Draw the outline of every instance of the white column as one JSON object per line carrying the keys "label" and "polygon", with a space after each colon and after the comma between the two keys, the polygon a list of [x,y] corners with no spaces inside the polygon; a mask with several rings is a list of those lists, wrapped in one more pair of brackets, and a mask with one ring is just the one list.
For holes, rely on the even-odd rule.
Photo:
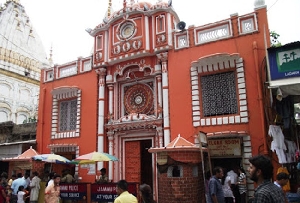
{"label": "white column", "polygon": [[[103,152],[104,148],[104,112],[105,86],[105,80],[106,70],[105,68],[101,68],[95,71],[99,74],[99,80],[98,87],[99,85],[98,94],[98,140],[97,151],[99,152]],[[103,162],[98,162],[97,166],[99,170],[100,169],[103,167]]]}
{"label": "white column", "polygon": [[169,126],[170,128],[169,117],[169,106],[168,81],[167,61],[168,54],[169,53],[165,52],[163,53],[157,54],[157,56],[162,65],[162,80],[163,98],[163,110],[164,128],[164,146],[168,145],[170,142],[170,131]]}
{"label": "white column", "polygon": [[162,118],[162,106],[163,108],[162,99],[162,79],[161,75],[158,75],[156,76],[157,80],[157,91],[158,89],[157,98],[158,103],[157,106],[158,104],[157,109],[157,116],[158,118]]}
{"label": "white column", "polygon": [[[109,131],[107,134],[109,142],[109,154],[113,155],[114,154],[113,152],[114,136],[113,138],[114,134],[114,132],[113,131]],[[113,178],[113,162],[111,161],[109,161],[109,169],[108,173],[109,171],[108,176],[110,182]]]}

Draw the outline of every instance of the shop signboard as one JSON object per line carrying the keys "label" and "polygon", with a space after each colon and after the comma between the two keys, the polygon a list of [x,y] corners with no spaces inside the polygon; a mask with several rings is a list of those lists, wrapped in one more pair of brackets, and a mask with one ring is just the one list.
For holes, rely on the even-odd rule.
{"label": "shop signboard", "polygon": [[232,138],[230,139],[212,139],[208,140],[208,147],[210,152],[210,156],[213,157],[232,156],[241,156],[241,139],[239,138]]}
{"label": "shop signboard", "polygon": [[268,49],[269,64],[270,68],[270,72],[271,80],[286,79],[286,78],[295,77],[300,77],[300,45],[298,44],[291,46],[286,45],[281,47],[273,47]]}
{"label": "shop signboard", "polygon": [[87,194],[87,183],[61,183],[60,186],[60,195],[61,199],[66,200],[71,200],[75,201],[80,200],[86,200]]}
{"label": "shop signboard", "polygon": [[[91,184],[91,197],[92,201],[101,202],[113,202],[116,197],[118,196],[116,191],[117,185],[117,183],[98,184],[94,183],[96,184]],[[137,183],[128,183],[128,192],[136,196],[137,196]]]}

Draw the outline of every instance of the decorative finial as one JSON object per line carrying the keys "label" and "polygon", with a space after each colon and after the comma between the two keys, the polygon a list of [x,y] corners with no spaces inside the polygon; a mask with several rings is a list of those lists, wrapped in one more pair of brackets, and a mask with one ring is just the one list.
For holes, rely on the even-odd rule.
{"label": "decorative finial", "polygon": [[53,63],[52,54],[52,44],[50,50],[49,60],[48,60],[51,67],[53,67]]}
{"label": "decorative finial", "polygon": [[113,1],[109,0],[107,13],[107,17],[108,19],[111,15],[111,12],[112,2]]}
{"label": "decorative finial", "polygon": [[265,5],[265,0],[255,0],[254,3],[254,7],[257,8],[261,7]]}

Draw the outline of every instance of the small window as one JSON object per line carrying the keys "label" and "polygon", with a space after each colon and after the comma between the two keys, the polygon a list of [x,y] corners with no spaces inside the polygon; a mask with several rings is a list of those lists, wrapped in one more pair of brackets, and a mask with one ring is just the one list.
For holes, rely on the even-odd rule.
{"label": "small window", "polygon": [[60,102],[59,121],[59,129],[61,132],[68,131],[72,131],[76,129],[77,113],[77,99],[73,99],[75,100],[64,101]]}
{"label": "small window", "polygon": [[168,171],[167,173],[168,177],[182,177],[183,175],[183,168],[182,166],[174,165],[175,166],[170,166],[168,167]]}
{"label": "small window", "polygon": [[101,35],[99,36],[97,36],[96,41],[96,50],[102,50],[103,48],[103,36]]}
{"label": "small window", "polygon": [[165,32],[165,16],[163,15],[161,15],[157,17],[156,20],[156,24],[157,22],[156,26],[156,30],[157,34],[160,33]]}

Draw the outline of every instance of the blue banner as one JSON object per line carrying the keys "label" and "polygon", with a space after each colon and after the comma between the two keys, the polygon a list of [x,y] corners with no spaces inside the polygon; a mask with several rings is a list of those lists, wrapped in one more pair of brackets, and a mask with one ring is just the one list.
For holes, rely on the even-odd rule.
{"label": "blue banner", "polygon": [[275,80],[288,78],[293,77],[299,77],[300,75],[300,45],[296,46],[291,46],[285,45],[285,46],[274,48],[269,48],[268,51],[270,70],[271,80]]}

